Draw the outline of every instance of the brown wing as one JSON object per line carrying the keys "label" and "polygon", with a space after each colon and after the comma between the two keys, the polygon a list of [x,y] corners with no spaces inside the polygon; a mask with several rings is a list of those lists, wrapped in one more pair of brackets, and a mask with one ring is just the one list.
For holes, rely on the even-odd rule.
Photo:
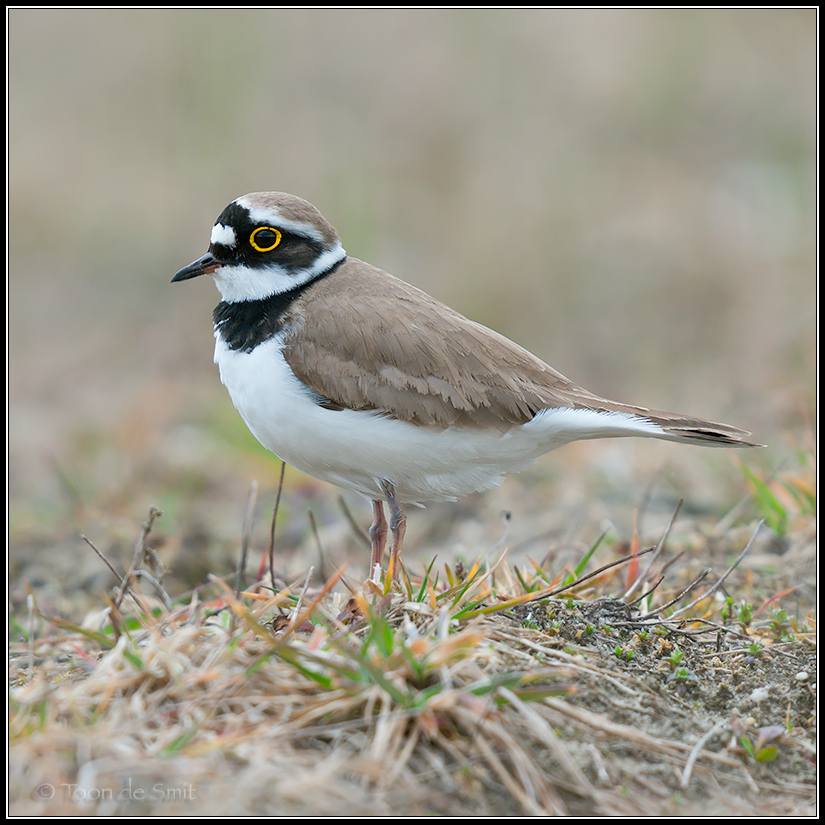
{"label": "brown wing", "polygon": [[684,430],[673,437],[720,443],[741,443],[745,432],[723,425],[660,413],[599,398],[576,385],[523,348],[495,332],[463,316],[414,287],[356,259],[348,259],[341,268],[309,289],[292,307],[286,320],[285,357],[296,376],[335,407],[381,411],[414,424],[439,427],[453,425],[507,427],[529,421],[541,409],[560,407],[591,409],[629,413]]}

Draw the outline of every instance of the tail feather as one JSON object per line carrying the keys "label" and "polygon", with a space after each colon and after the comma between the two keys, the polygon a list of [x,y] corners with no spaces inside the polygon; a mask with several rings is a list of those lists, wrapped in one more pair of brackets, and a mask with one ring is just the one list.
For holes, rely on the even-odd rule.
{"label": "tail feather", "polygon": [[670,440],[707,446],[733,447],[740,448],[761,447],[766,446],[749,440],[752,434],[747,431],[728,425],[701,420],[678,417],[661,417],[653,415],[649,419],[663,430],[663,438]]}

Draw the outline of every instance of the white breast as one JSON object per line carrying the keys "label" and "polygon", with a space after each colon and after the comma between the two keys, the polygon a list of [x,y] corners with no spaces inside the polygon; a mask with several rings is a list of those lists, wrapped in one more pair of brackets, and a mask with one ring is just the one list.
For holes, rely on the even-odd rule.
{"label": "white breast", "polygon": [[651,424],[623,414],[575,410],[549,410],[541,412],[530,423],[503,431],[458,428],[435,430],[407,423],[379,413],[327,409],[318,405],[309,390],[300,383],[283,358],[281,338],[276,337],[248,352],[230,350],[218,337],[214,354],[221,378],[242,417],[259,442],[290,465],[320,479],[375,499],[381,497],[380,479],[392,481],[401,502],[414,503],[449,500],[498,484],[503,473],[520,471],[540,455],[573,440],[614,435],[655,435],[659,430]]}

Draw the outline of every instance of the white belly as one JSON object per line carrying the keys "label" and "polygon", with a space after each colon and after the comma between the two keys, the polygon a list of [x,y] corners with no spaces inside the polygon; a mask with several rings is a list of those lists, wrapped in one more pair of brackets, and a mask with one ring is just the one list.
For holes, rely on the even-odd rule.
{"label": "white belly", "polygon": [[626,415],[570,410],[546,410],[527,423],[502,432],[460,427],[434,431],[376,413],[326,409],[319,406],[291,371],[282,356],[280,339],[276,338],[256,347],[252,352],[233,351],[217,339],[215,357],[222,380],[244,421],[261,444],[292,466],[315,477],[373,498],[382,498],[380,480],[392,482],[400,501],[410,504],[449,500],[498,484],[503,473],[519,471],[546,452],[574,440],[609,435],[654,435],[657,428]]}

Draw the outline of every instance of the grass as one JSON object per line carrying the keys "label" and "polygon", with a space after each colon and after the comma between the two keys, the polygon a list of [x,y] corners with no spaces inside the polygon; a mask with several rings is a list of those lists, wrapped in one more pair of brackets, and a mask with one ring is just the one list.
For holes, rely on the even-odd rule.
{"label": "grass", "polygon": [[[131,566],[89,624],[44,614],[30,597],[27,616],[14,616],[10,705],[10,811],[17,815],[467,815],[649,815],[761,811],[810,813],[815,795],[814,616],[794,614],[787,595],[775,594],[755,610],[725,592],[747,586],[738,569],[768,526],[752,523],[744,547],[730,547],[731,566],[721,574],[703,571],[684,579],[664,534],[656,545],[640,549],[637,535],[623,554],[597,541],[571,569],[513,568],[503,553],[494,563],[405,569],[400,587],[353,581],[340,569],[318,587],[307,578],[273,585],[268,575],[243,587],[216,577],[184,598],[172,599],[163,591],[162,568],[149,542],[159,512],[153,510],[137,535]],[[108,566],[106,555],[87,542]]]}

